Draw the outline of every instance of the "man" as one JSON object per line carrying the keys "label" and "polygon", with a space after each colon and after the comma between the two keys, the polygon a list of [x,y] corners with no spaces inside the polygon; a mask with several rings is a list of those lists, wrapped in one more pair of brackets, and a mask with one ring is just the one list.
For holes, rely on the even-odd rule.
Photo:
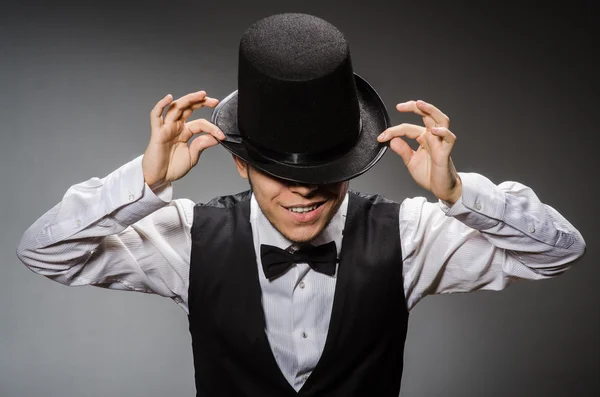
{"label": "man", "polygon": [[[200,91],[175,100],[169,95],[158,102],[151,113],[151,138],[144,154],[102,179],[94,178],[71,187],[60,202],[26,230],[16,254],[31,270],[67,285],[88,285],[153,293],[171,298],[189,314],[198,396],[264,396],[397,396],[400,388],[404,347],[409,311],[427,294],[504,289],[513,279],[541,279],[559,275],[585,253],[585,243],[579,232],[554,209],[540,202],[531,189],[514,181],[497,186],[480,174],[456,172],[450,154],[457,137],[449,130],[449,118],[433,105],[418,100],[398,104],[397,111],[421,114],[425,126],[406,124],[391,127],[384,104],[369,84],[353,72],[348,45],[340,31],[324,20],[305,14],[279,14],[260,20],[248,28],[240,42],[238,90],[220,102]],[[172,200],[172,182],[185,176],[198,162],[202,151],[219,143],[232,153],[239,174],[250,181],[251,191],[217,198],[204,205],[184,199]],[[414,181],[440,199],[430,204],[423,198],[406,199],[400,204],[375,196],[349,191],[349,180],[367,171],[382,157],[388,146],[401,157]],[[211,122],[202,119],[186,122],[194,110],[205,106],[215,108]],[[421,146],[414,152],[403,138],[415,139]]]}

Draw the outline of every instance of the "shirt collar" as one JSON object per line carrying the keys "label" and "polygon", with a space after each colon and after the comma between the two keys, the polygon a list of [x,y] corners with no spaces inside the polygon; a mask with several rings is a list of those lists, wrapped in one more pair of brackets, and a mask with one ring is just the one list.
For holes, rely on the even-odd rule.
{"label": "shirt collar", "polygon": [[[279,231],[272,226],[261,210],[256,200],[254,193],[252,193],[250,211],[250,221],[252,225],[252,229],[258,247],[262,244],[266,244],[275,246],[284,249],[288,248],[293,243],[282,235]],[[335,241],[337,250],[338,258],[341,250],[342,237],[345,224],[348,202],[348,193],[346,193],[343,201],[331,220],[322,233],[315,238],[311,243],[315,245],[319,245],[327,243],[331,241]]]}

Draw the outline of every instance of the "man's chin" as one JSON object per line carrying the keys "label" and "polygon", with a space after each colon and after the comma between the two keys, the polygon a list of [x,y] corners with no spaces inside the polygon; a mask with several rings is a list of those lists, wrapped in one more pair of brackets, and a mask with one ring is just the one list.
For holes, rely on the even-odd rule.
{"label": "man's chin", "polygon": [[[307,243],[315,239],[322,231],[322,227],[317,230],[313,227],[311,228],[305,227],[301,227],[295,228],[294,232],[288,231],[283,231],[285,232],[280,231],[287,239],[295,243]],[[299,229],[310,229],[308,230],[297,230]]]}

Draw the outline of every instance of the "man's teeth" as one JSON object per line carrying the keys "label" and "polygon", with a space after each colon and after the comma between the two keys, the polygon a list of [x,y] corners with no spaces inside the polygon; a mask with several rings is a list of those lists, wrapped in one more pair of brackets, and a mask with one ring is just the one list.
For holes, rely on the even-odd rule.
{"label": "man's teeth", "polygon": [[308,207],[296,207],[288,208],[290,211],[300,213],[312,211],[318,207],[318,205],[319,204]]}

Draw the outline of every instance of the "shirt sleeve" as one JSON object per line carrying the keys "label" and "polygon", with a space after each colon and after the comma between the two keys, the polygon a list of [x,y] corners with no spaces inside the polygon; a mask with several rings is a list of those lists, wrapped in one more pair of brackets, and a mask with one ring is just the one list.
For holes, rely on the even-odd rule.
{"label": "shirt sleeve", "polygon": [[90,285],[104,288],[151,293],[171,298],[187,312],[187,294],[191,240],[190,234],[194,203],[189,199],[172,200],[172,185],[168,184],[153,191],[144,181],[141,155],[103,178],[93,178],[70,187],[60,202],[39,218],[24,232],[17,249],[17,256],[30,270],[65,285],[72,286]]}
{"label": "shirt sleeve", "polygon": [[496,185],[484,176],[474,173],[459,173],[462,183],[462,194],[458,201],[451,206],[440,200],[436,203],[429,202],[423,197],[407,199],[402,202],[399,215],[405,295],[409,311],[425,296],[433,294],[468,292],[478,290],[501,290],[517,279],[536,280],[548,278],[564,273],[579,258],[585,253],[586,247],[583,237],[567,220],[552,207],[541,202],[532,189],[518,182],[506,182]]}

